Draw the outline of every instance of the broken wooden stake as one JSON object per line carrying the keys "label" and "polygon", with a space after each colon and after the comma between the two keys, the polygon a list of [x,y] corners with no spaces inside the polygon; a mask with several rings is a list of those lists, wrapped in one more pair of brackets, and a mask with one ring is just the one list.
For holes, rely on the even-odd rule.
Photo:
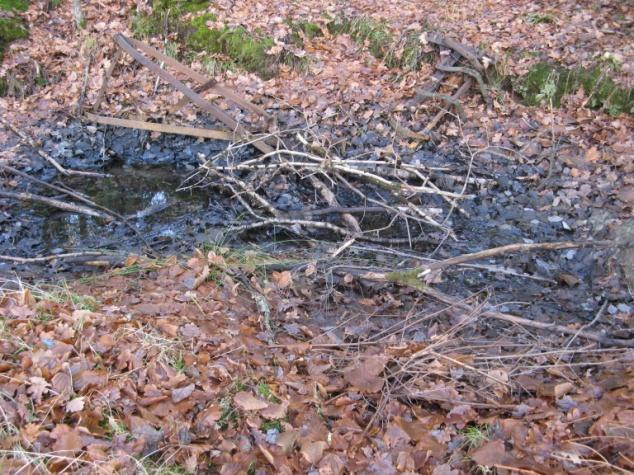
{"label": "broken wooden stake", "polygon": [[183,135],[210,139],[232,141],[236,137],[231,133],[219,130],[179,126],[169,124],[155,123],[138,120],[116,118],[114,117],[102,116],[90,113],[85,113],[84,116],[89,120],[98,124],[144,130],[156,132]]}

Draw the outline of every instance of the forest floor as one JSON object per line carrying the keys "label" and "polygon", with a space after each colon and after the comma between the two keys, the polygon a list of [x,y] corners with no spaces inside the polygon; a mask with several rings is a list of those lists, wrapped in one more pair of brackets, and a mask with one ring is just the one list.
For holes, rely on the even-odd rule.
{"label": "forest floor", "polygon": [[[634,130],[632,88],[634,81],[634,10],[629,2],[405,1],[271,1],[131,2],[108,0],[84,3],[85,29],[75,28],[70,3],[0,0],[0,25],[28,25],[28,37],[14,29],[0,68],[0,192],[12,198],[0,201],[0,472],[5,473],[314,473],[551,474],[631,473],[634,469]],[[267,127],[222,99],[216,102],[244,124],[288,142],[310,160],[327,160],[319,175],[349,210],[360,203],[334,184],[348,183],[328,168],[366,160],[425,168],[445,194],[417,198],[416,205],[432,214],[434,230],[405,221],[389,229],[395,234],[365,231],[378,221],[362,215],[354,239],[311,230],[297,214],[333,205],[303,170],[276,176],[259,191],[259,211],[228,193],[169,194],[219,150],[219,141],[156,135],[94,125],[77,114],[94,104],[116,51],[113,34],[138,38],[215,79],[276,117]],[[124,56],[96,113],[161,122],[182,95]],[[430,132],[425,129],[465,80],[462,74],[446,74],[436,95],[423,102],[417,92],[431,80],[438,59],[448,55],[430,39],[437,32],[478,49],[485,69],[485,91],[474,85]],[[129,226],[66,212],[48,213],[13,199],[20,193],[40,193],[59,200],[69,186],[135,222]],[[296,217],[293,225],[237,235],[246,213],[257,217],[269,208]],[[115,178],[67,180],[36,153],[39,149],[68,169],[112,172]],[[355,190],[389,208],[414,203],[413,198],[375,191],[350,179]],[[210,125],[191,103],[169,116],[171,124]],[[79,263],[45,256],[96,249],[112,253]],[[223,164],[258,162],[254,151],[241,146]],[[511,244],[522,246],[458,263],[448,259]],[[76,270],[117,261],[116,267],[79,276]],[[158,204],[169,208],[143,220],[138,214]],[[7,165],[45,182],[24,181]],[[555,250],[537,249],[542,242],[566,243]],[[154,257],[139,257],[150,247]]]}

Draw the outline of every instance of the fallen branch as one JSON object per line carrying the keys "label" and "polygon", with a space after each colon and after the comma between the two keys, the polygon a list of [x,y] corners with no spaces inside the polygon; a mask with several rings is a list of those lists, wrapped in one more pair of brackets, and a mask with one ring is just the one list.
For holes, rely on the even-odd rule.
{"label": "fallen branch", "polygon": [[81,205],[61,201],[51,198],[26,192],[8,192],[0,189],[0,197],[23,201],[36,202],[42,203],[46,205],[75,213],[82,214],[103,219],[107,221],[113,221],[112,217],[108,215]]}
{"label": "fallen branch", "polygon": [[426,266],[407,271],[421,277],[433,271],[443,269],[451,266],[502,255],[517,252],[531,252],[543,250],[560,250],[584,247],[601,247],[615,245],[615,241],[586,241],[580,242],[565,241],[561,242],[537,243],[522,243],[506,245],[481,251],[461,255],[432,263]]}
{"label": "fallen branch", "polygon": [[[128,221],[129,218],[122,215],[96,203],[82,195],[73,191],[46,182],[7,165],[0,164],[0,170],[5,170],[11,173],[22,177],[30,181],[38,184],[42,186],[64,194],[95,208],[99,209],[110,215],[115,219],[121,222],[134,232],[145,245],[150,253],[152,252],[152,248],[141,233]],[[135,219],[140,216],[134,216]]]}
{"label": "fallen branch", "polygon": [[[339,203],[333,192],[320,180],[315,175],[311,174],[309,178],[313,186],[321,195],[331,208],[335,208],[340,207]],[[354,233],[361,233],[362,231],[357,219],[351,214],[343,210],[342,217],[348,229]]]}
{"label": "fallen branch", "polygon": [[[181,72],[184,67],[175,60],[154,50],[154,52],[148,47],[137,41],[126,37],[119,33],[114,36],[115,42],[120,46],[122,50],[142,65],[157,75],[176,89],[190,99],[190,101],[208,113],[234,131],[240,138],[248,140],[252,137],[251,133],[223,110],[209,102],[160,66],[141,53],[137,48],[141,49],[171,66],[176,68],[175,64],[180,66]],[[270,153],[274,151],[272,147],[263,140],[261,139],[253,141],[253,146],[257,148],[264,153]]]}
{"label": "fallen branch", "polygon": [[423,90],[419,90],[415,93],[421,97],[432,98],[440,100],[449,104],[453,106],[456,110],[460,118],[464,120],[465,115],[464,110],[461,104],[457,99],[452,96],[448,96],[443,94],[432,92],[428,92]]}
{"label": "fallen branch", "polygon": [[487,104],[491,102],[486,86],[482,77],[480,73],[474,69],[463,67],[452,67],[440,65],[436,67],[447,72],[457,72],[471,77],[476,80],[479,86],[483,98]]}
{"label": "fallen branch", "polygon": [[478,54],[475,49],[467,45],[462,44],[455,40],[446,37],[437,33],[427,33],[426,38],[429,41],[443,47],[453,50],[472,64],[475,69],[480,72],[484,72],[484,68],[478,58]]}
{"label": "fallen branch", "polygon": [[22,264],[45,263],[60,259],[73,259],[81,257],[101,257],[109,254],[108,253],[97,251],[85,251],[81,252],[69,253],[44,256],[40,257],[26,258],[11,256],[0,255],[0,261],[16,262]]}
{"label": "fallen branch", "polygon": [[[482,310],[481,316],[492,318],[527,327],[558,332],[588,339],[609,346],[627,347],[634,348],[634,339],[620,339],[609,336],[568,327],[554,323],[542,322],[528,319],[505,313],[488,310]],[[387,273],[367,272],[359,275],[360,278],[378,282],[391,282],[395,284],[407,286],[415,289],[441,302],[463,310],[469,312],[474,310],[472,306],[465,304],[450,296],[440,291],[427,286],[417,279],[413,279],[407,275],[401,277],[399,272]]]}
{"label": "fallen branch", "polygon": [[[447,75],[447,73],[438,67],[439,66],[452,67],[460,60],[460,55],[454,52],[453,52],[442,59],[437,65],[436,70],[431,77],[429,81],[422,86],[421,90],[432,93],[437,90],[444,79]],[[419,105],[425,101],[426,97],[421,96],[413,98],[413,103]]]}
{"label": "fallen branch", "polygon": [[[444,117],[447,113],[447,110],[443,109],[436,114],[432,120],[428,123],[424,129],[423,133],[430,133],[438,124]],[[471,78],[468,78],[461,86],[450,98],[454,101],[458,101],[460,97],[466,93],[470,88],[472,84]]]}
{"label": "fallen branch", "polygon": [[122,55],[122,51],[120,49],[116,49],[114,56],[110,65],[104,72],[102,80],[102,84],[98,93],[98,95],[93,106],[92,105],[92,110],[96,110],[100,107],[101,103],[105,97],[106,89],[107,91],[108,84],[117,65],[120,60]]}
{"label": "fallen branch", "polygon": [[359,234],[353,234],[347,229],[332,224],[327,222],[303,220],[281,219],[267,219],[265,220],[231,227],[226,230],[229,235],[266,227],[279,226],[283,227],[296,226],[312,227],[313,228],[327,230],[346,237],[355,239],[359,241],[365,241],[384,244],[408,244],[418,242],[431,242],[426,236],[420,236],[409,238],[384,238],[372,236],[363,233]]}
{"label": "fallen branch", "polygon": [[102,173],[82,171],[66,169],[47,153],[40,149],[34,141],[20,130],[16,128],[5,119],[0,116],[0,122],[6,127],[14,133],[25,143],[35,150],[38,155],[43,158],[61,173],[67,176],[80,176],[97,177],[101,178],[110,176],[110,175]]}

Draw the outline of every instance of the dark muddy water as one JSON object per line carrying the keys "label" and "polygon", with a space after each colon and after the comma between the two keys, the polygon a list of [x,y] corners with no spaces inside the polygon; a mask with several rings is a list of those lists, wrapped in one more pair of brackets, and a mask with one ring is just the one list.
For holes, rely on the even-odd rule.
{"label": "dark muddy water", "polygon": [[[106,179],[63,179],[27,148],[21,149],[20,169],[46,181],[67,186],[105,207],[126,216],[159,255],[186,254],[207,243],[236,243],[235,237],[224,234],[226,227],[243,219],[244,211],[236,201],[209,188],[177,191],[203,158],[211,156],[224,148],[227,143],[166,135],[154,137],[144,132],[120,129],[84,127],[73,124],[53,133],[44,143],[43,148],[68,168],[105,170],[113,176]],[[591,207],[559,199],[556,184],[551,189],[539,190],[524,177],[547,174],[536,163],[519,164],[483,154],[474,166],[476,176],[490,178],[490,185],[469,189],[477,198],[462,203],[465,214],[454,212],[449,222],[458,237],[456,241],[448,239],[431,255],[439,259],[507,244],[610,237],[609,223],[616,217],[609,207]],[[440,287],[454,294],[486,290],[494,303],[499,303],[502,311],[520,311],[539,319],[548,319],[562,314],[591,319],[604,298],[609,298],[616,305],[630,305],[632,300],[624,290],[604,284],[612,251],[587,248],[560,252],[511,255],[491,261],[479,262],[480,268],[456,268],[447,273]],[[129,227],[74,213],[62,212],[45,207],[5,201],[0,204],[0,254],[28,257],[92,249],[118,251],[122,254],[145,252],[144,244]],[[316,205],[313,191],[307,193],[304,185],[288,180],[273,183],[268,199],[281,211],[290,212]],[[404,160],[453,169],[459,177],[468,165],[457,156],[441,156],[430,149],[403,153]],[[20,266],[0,261],[0,275],[13,275],[17,272],[35,275],[86,270],[60,262],[48,267]],[[366,263],[395,267],[416,265],[415,260],[389,258],[376,253],[351,251],[349,257],[364,259]],[[270,251],[276,239],[285,239],[268,228],[241,237],[239,243],[254,242]],[[387,145],[369,133],[364,139],[354,139],[348,153],[354,155]],[[417,250],[430,254],[441,237],[430,230],[429,242],[421,244]],[[47,191],[26,182],[18,182],[17,189],[50,195]],[[535,278],[523,277],[486,268],[487,265],[508,268]],[[363,224],[381,223],[385,216],[367,215]],[[427,206],[447,207],[438,197],[430,197]],[[249,157],[250,151],[243,149],[233,159]],[[378,191],[366,190],[371,197],[382,198]],[[461,184],[443,183],[445,187],[460,189]],[[351,196],[348,206],[358,205]],[[324,233],[323,239],[334,238]]]}

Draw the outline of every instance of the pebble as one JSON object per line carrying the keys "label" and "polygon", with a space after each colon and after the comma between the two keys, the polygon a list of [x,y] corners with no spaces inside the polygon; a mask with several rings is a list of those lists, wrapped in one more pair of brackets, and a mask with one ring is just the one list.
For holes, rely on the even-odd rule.
{"label": "pebble", "polygon": [[266,442],[270,444],[275,444],[277,441],[279,434],[279,432],[277,428],[272,428],[267,430],[266,435]]}

